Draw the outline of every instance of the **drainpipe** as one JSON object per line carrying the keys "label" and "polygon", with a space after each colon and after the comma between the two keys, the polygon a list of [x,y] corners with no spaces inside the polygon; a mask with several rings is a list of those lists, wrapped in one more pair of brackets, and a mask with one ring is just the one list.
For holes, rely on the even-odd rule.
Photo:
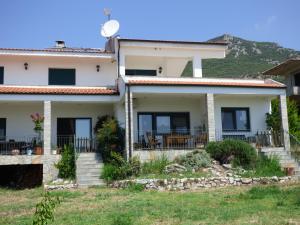
{"label": "drainpipe", "polygon": [[128,113],[127,111],[128,115],[128,128],[127,126],[128,132],[128,137],[129,157],[130,159],[132,156],[132,145],[131,147],[132,138],[131,133],[132,135],[131,128],[131,120],[132,122],[131,113],[131,100],[130,96],[131,98],[130,91],[130,85],[128,84],[126,84],[127,94],[126,92],[127,96],[127,105]]}

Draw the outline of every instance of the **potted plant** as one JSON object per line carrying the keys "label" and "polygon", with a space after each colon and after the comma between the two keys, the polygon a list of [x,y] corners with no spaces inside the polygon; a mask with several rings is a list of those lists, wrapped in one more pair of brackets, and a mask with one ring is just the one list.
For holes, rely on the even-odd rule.
{"label": "potted plant", "polygon": [[32,114],[31,117],[34,124],[34,130],[37,135],[37,136],[34,140],[34,148],[35,154],[40,155],[44,154],[43,153],[42,142],[42,134],[43,128],[44,116],[42,116],[38,113],[34,113],[36,114]]}

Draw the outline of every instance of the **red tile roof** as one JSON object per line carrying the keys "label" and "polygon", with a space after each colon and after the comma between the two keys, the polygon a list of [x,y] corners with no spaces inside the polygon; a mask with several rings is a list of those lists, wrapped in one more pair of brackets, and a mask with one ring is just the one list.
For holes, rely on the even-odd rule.
{"label": "red tile roof", "polygon": [[110,88],[112,89],[106,88],[79,88],[57,87],[28,87],[22,86],[24,87],[18,86],[1,86],[0,84],[0,94],[31,94],[52,95],[118,95],[118,91],[116,89]]}
{"label": "red tile roof", "polygon": [[251,82],[251,81],[247,82],[231,81],[233,82],[217,81],[182,81],[178,80],[178,81],[157,80],[135,80],[133,79],[128,81],[129,84],[134,85],[153,85],[172,86],[218,86],[239,87],[250,87],[271,88],[283,88],[287,87],[283,84],[270,80],[265,80],[264,83]]}

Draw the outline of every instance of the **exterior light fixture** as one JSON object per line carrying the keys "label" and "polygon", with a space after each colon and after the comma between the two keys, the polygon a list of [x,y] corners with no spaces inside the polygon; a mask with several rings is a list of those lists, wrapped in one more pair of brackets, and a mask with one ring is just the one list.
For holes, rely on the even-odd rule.
{"label": "exterior light fixture", "polygon": [[29,69],[28,68],[28,63],[26,62],[25,61],[24,66],[25,70]]}
{"label": "exterior light fixture", "polygon": [[97,72],[101,71],[100,70],[100,65],[96,65]]}
{"label": "exterior light fixture", "polygon": [[161,65],[158,69],[159,74],[163,73],[162,72],[162,68]]}

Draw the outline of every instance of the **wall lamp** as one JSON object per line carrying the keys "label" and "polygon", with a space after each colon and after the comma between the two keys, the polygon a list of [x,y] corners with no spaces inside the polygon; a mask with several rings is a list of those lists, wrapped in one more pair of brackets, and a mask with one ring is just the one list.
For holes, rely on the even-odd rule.
{"label": "wall lamp", "polygon": [[26,62],[25,61],[24,66],[25,70],[29,69],[28,68],[28,63]]}
{"label": "wall lamp", "polygon": [[162,72],[162,68],[161,65],[158,69],[159,74],[163,73]]}
{"label": "wall lamp", "polygon": [[97,72],[101,71],[100,70],[100,65],[96,65]]}

